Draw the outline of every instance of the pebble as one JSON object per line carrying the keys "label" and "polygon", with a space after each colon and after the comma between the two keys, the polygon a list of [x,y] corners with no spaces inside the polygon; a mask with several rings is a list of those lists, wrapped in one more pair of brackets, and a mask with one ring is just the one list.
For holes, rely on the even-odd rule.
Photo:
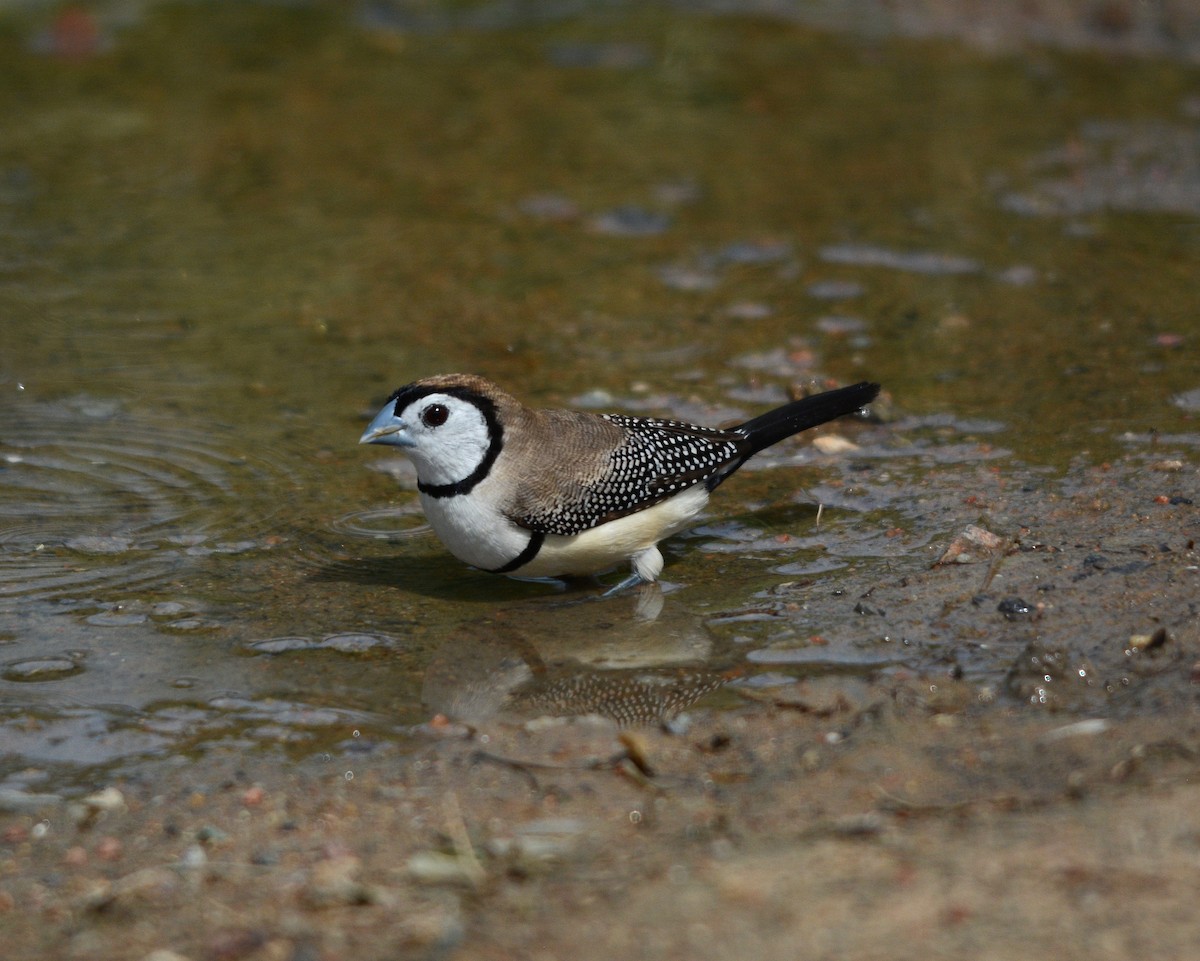
{"label": "pebble", "polygon": [[0,812],[9,813],[27,812],[62,803],[62,797],[56,794],[44,793],[30,793],[14,788],[0,788]]}
{"label": "pebble", "polygon": [[373,903],[378,900],[373,890],[359,880],[358,876],[361,869],[361,862],[355,855],[339,854],[317,863],[310,872],[307,882],[302,890],[302,898],[313,907],[324,907],[341,904],[348,905]]}
{"label": "pebble", "polygon": [[988,559],[999,551],[1006,542],[1003,538],[975,525],[968,525],[960,534],[955,537],[934,566],[940,566],[952,563],[961,564],[972,563]]}
{"label": "pebble", "polygon": [[208,862],[208,856],[202,845],[198,843],[193,843],[186,848],[180,858],[179,863],[184,870],[195,871],[205,868]]}
{"label": "pebble", "polygon": [[860,450],[859,446],[846,438],[836,435],[821,435],[813,439],[811,446],[825,454],[838,454],[852,452]]}
{"label": "pebble", "polygon": [[114,881],[101,881],[92,885],[80,899],[80,906],[89,911],[105,911],[117,906],[129,908],[139,903],[146,904],[162,903],[172,896],[179,886],[179,880],[176,873],[165,867],[150,867],[135,871]]}
{"label": "pebble", "polygon": [[99,791],[89,795],[82,800],[82,804],[93,811],[102,812],[109,812],[119,810],[125,807],[125,800],[121,791],[114,787],[108,786]]}
{"label": "pebble", "polygon": [[1094,736],[1106,732],[1111,726],[1110,722],[1104,719],[1092,718],[1070,723],[1056,728],[1042,735],[1040,741],[1053,741],[1076,736]]}
{"label": "pebble", "polygon": [[101,839],[98,843],[96,849],[96,856],[102,860],[109,861],[115,861],[120,860],[124,852],[123,843],[118,839],[112,836],[108,836]]}
{"label": "pebble", "polygon": [[455,885],[474,886],[480,881],[478,867],[454,855],[436,851],[425,851],[415,854],[409,858],[406,865],[408,873],[416,882],[429,885]]}
{"label": "pebble", "polygon": [[1170,632],[1161,627],[1151,634],[1143,635],[1132,635],[1129,639],[1127,647],[1130,651],[1142,652],[1152,650],[1163,646],[1173,639]]}

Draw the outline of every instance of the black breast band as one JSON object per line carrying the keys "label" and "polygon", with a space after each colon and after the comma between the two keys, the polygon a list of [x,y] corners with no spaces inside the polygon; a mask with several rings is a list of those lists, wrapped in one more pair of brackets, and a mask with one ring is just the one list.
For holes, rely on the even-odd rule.
{"label": "black breast band", "polygon": [[491,573],[506,574],[516,570],[533,560],[539,552],[545,539],[545,533],[538,531],[533,531],[525,548],[513,559],[500,567],[488,570]]}

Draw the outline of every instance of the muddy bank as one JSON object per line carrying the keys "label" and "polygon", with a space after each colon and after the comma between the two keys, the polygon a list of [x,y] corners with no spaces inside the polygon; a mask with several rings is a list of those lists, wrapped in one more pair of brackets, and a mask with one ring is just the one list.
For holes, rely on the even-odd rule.
{"label": "muddy bank", "polygon": [[[730,958],[1015,957],[1033,944],[1058,958],[1122,958],[1137,950],[1183,958],[1200,933],[1192,904],[1198,850],[1196,764],[1200,742],[1194,716],[1131,720],[1107,728],[1003,707],[953,714],[931,712],[919,687],[870,687],[871,709],[824,715],[767,707],[696,716],[684,734],[649,731],[621,740],[601,722],[578,721],[496,733],[489,744],[452,739],[354,781],[242,769],[124,789],[124,808],[79,831],[54,810],[5,820],[5,927],[9,958],[388,958],[629,957]],[[44,814],[50,827],[39,839],[32,835]],[[633,745],[645,773],[626,756]]]}
{"label": "muddy bank", "polygon": [[[1200,850],[1200,794],[1194,783],[1200,756],[1200,638],[1195,465],[1155,455],[1070,472],[1060,484],[1015,483],[996,472],[993,487],[963,492],[965,508],[997,535],[990,556],[967,557],[864,584],[850,578],[820,600],[791,585],[792,602],[843,605],[821,646],[854,629],[859,643],[899,643],[917,631],[945,633],[945,662],[915,671],[893,665],[851,676],[830,674],[779,686],[742,686],[733,671],[722,690],[662,724],[622,728],[604,717],[556,717],[499,706],[473,728],[439,715],[414,733],[423,744],[411,754],[388,742],[360,743],[315,765],[228,750],[197,766],[168,763],[84,800],[41,804],[35,795],[3,799],[0,908],[9,958],[283,959],[580,957],[731,958],[1012,957],[1036,948],[1059,958],[1184,957],[1200,935],[1192,902]],[[949,538],[929,548],[931,562],[964,546]]]}

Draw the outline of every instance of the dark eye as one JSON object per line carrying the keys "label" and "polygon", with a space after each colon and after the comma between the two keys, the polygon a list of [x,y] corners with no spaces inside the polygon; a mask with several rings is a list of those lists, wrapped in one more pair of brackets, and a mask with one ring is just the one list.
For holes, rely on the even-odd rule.
{"label": "dark eye", "polygon": [[430,404],[421,411],[420,418],[422,422],[426,427],[433,428],[439,427],[447,421],[449,415],[449,411],[447,407],[441,404]]}

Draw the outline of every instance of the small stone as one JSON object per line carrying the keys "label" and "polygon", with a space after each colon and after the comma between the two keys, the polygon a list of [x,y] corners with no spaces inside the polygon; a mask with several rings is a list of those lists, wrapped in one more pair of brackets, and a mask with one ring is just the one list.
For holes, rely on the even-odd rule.
{"label": "small stone", "polygon": [[109,836],[101,839],[98,843],[96,849],[96,856],[102,860],[109,861],[115,861],[120,859],[123,854],[123,845],[121,841],[114,837]]}
{"label": "small stone", "polygon": [[458,856],[435,851],[418,852],[408,859],[407,866],[408,874],[415,880],[426,885],[452,885],[475,886],[481,881],[477,865],[470,864]]}
{"label": "small stone", "polygon": [[1128,649],[1132,651],[1141,652],[1151,651],[1164,646],[1173,639],[1169,631],[1164,627],[1160,627],[1150,635],[1134,635],[1129,638]]}
{"label": "small stone", "polygon": [[960,564],[973,563],[988,559],[1000,551],[1006,543],[1005,539],[984,529],[974,525],[969,525],[960,534],[955,537],[942,555],[934,565],[935,567],[955,563]]}
{"label": "small stone", "polygon": [[357,878],[362,864],[357,857],[347,854],[340,854],[317,863],[311,870],[308,881],[301,893],[306,902],[315,907],[326,907],[336,905],[359,905],[373,903],[375,899],[370,888]]}
{"label": "small stone", "polygon": [[81,899],[81,906],[90,911],[106,911],[118,906],[128,908],[138,903],[151,904],[161,904],[170,898],[179,887],[179,879],[171,870],[161,867],[152,867],[139,870],[111,882],[103,881],[94,885]]}
{"label": "small stone", "polygon": [[27,826],[20,824],[13,824],[5,827],[0,834],[0,841],[6,844],[13,845],[19,844],[27,840],[29,836],[29,830]]}
{"label": "small stone", "polygon": [[1054,741],[1072,737],[1093,736],[1106,732],[1112,726],[1106,719],[1093,718],[1070,723],[1053,729],[1042,736],[1039,740],[1046,741]]}
{"label": "small stone", "polygon": [[184,851],[180,859],[180,865],[184,870],[195,871],[200,870],[206,867],[208,860],[208,856],[202,845],[197,842],[188,846]]}
{"label": "small stone", "polygon": [[852,452],[860,450],[858,445],[844,437],[834,434],[816,436],[810,444],[823,454],[839,454]]}
{"label": "small stone", "polygon": [[84,798],[82,802],[86,807],[94,811],[106,813],[119,810],[125,807],[125,801],[122,792],[115,787],[109,786]]}

